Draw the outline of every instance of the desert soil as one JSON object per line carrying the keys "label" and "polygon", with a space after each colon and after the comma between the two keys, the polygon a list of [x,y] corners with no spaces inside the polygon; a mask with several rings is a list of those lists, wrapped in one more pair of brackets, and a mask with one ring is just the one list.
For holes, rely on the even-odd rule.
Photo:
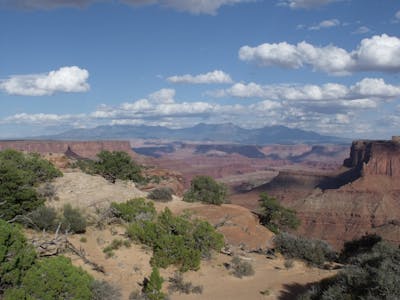
{"label": "desert soil", "polygon": [[[207,219],[213,224],[220,223],[222,219],[225,223],[218,229],[226,236],[226,240],[231,244],[236,246],[237,253],[253,264],[256,275],[240,279],[235,277],[225,268],[224,263],[229,263],[232,257],[224,254],[215,254],[211,260],[203,261],[200,270],[196,272],[192,271],[184,274],[184,279],[190,281],[195,285],[203,285],[203,291],[202,295],[194,295],[172,294],[170,299],[229,299],[236,300],[247,299],[295,299],[294,294],[305,285],[333,275],[336,272],[307,267],[301,262],[295,262],[293,267],[289,269],[284,268],[284,258],[268,259],[263,255],[238,250],[243,243],[252,249],[266,244],[272,239],[272,234],[264,227],[259,225],[257,219],[247,209],[233,205],[225,205],[220,207],[189,203],[184,202],[175,196],[174,200],[168,203],[156,203],[156,209],[160,210],[167,206],[174,212],[179,213],[189,208],[196,216]],[[140,290],[144,277],[150,276],[151,268],[149,262],[152,254],[151,250],[141,245],[133,244],[128,248],[124,246],[114,252],[114,256],[107,258],[103,250],[108,245],[115,239],[125,239],[124,235],[125,229],[120,225],[110,225],[102,230],[90,227],[84,235],[73,235],[69,237],[70,242],[85,253],[88,259],[105,268],[105,274],[94,271],[77,256],[67,253],[75,265],[81,266],[97,279],[105,280],[120,288],[124,299],[128,299],[130,293],[134,290]],[[146,196],[146,193],[137,189],[134,184],[119,182],[112,184],[98,176],[92,176],[78,172],[66,172],[63,177],[55,180],[56,200],[49,201],[49,205],[59,208],[68,202],[74,207],[79,207],[89,215],[95,216],[97,211],[108,207],[112,201],[121,202],[132,198]],[[161,275],[167,280],[176,271],[172,267],[161,271]],[[264,290],[269,295],[261,295]],[[168,286],[167,282],[164,287]]]}

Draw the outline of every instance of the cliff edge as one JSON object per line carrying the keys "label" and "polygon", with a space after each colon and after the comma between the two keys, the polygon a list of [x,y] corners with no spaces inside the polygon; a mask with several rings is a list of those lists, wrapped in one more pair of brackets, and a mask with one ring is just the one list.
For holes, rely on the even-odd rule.
{"label": "cliff edge", "polygon": [[137,155],[132,150],[129,141],[48,141],[12,140],[8,141],[4,140],[0,142],[0,150],[13,149],[21,151],[38,153],[43,155],[54,154],[58,154],[75,155],[84,158],[94,159],[99,152],[103,150],[114,151],[122,151],[126,152],[136,159]]}
{"label": "cliff edge", "polygon": [[380,175],[400,178],[400,137],[395,136],[390,140],[377,141],[367,140],[362,140],[354,141],[351,146],[350,157],[344,161],[344,166],[348,168],[353,168],[360,172],[360,176]]}

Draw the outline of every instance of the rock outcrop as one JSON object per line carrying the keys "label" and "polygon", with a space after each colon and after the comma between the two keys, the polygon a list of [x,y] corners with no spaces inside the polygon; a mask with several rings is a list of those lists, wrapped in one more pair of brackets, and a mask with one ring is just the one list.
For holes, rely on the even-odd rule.
{"label": "rock outcrop", "polygon": [[359,170],[361,176],[381,175],[400,178],[400,142],[398,137],[394,137],[389,141],[370,141],[368,140],[354,141],[351,148],[350,157],[344,161],[344,167],[353,168]]}
{"label": "rock outcrop", "polygon": [[308,236],[324,239],[339,247],[346,241],[359,237],[366,233],[378,233],[384,238],[395,243],[400,243],[400,196],[400,142],[395,136],[392,140],[382,141],[354,141],[351,148],[350,157],[344,161],[343,167],[347,168],[343,174],[353,174],[353,178],[339,188],[320,191],[315,190],[304,199],[293,201],[291,206],[297,209],[303,222],[300,232]]}
{"label": "rock outcrop", "polygon": [[338,249],[347,241],[357,238],[367,233],[377,233],[387,240],[396,243],[400,243],[400,139],[395,136],[392,140],[382,141],[372,141],[368,140],[354,141],[352,145],[349,158],[344,161],[342,169],[334,174],[311,174],[307,172],[282,172],[269,183],[251,192],[265,192],[278,198],[283,204],[296,210],[302,222],[298,233],[307,237],[325,240]]}
{"label": "rock outcrop", "polygon": [[33,152],[45,155],[52,154],[65,154],[74,156],[78,156],[82,158],[88,158],[92,159],[96,157],[96,154],[103,150],[116,151],[124,151],[128,153],[133,157],[137,157],[132,150],[128,141],[45,141],[23,140],[16,140],[14,141],[0,141],[0,151],[6,149],[13,149],[28,152]]}

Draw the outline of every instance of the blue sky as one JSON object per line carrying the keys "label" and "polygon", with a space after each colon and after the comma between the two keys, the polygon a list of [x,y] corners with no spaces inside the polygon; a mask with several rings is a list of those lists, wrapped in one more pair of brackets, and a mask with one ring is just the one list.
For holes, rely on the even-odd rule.
{"label": "blue sky", "polygon": [[174,127],[188,127],[200,122],[217,123],[232,122],[242,127],[253,128],[271,125],[280,125],[353,138],[387,138],[400,133],[400,1],[390,0],[159,0],[0,0],[0,138],[12,138],[55,133],[74,128],[85,128],[108,124],[141,124]]}

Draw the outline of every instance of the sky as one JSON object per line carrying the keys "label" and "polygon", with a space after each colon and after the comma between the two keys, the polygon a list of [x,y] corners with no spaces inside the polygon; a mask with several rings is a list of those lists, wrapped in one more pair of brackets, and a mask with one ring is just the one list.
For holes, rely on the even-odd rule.
{"label": "sky", "polygon": [[353,138],[389,139],[393,135],[400,135],[400,1],[394,0],[0,0],[0,138],[19,138],[57,133],[76,128],[90,128],[102,125],[159,125],[174,128],[190,127],[199,123],[217,124],[230,122],[245,128],[257,128],[276,125],[315,131],[322,134]]}

